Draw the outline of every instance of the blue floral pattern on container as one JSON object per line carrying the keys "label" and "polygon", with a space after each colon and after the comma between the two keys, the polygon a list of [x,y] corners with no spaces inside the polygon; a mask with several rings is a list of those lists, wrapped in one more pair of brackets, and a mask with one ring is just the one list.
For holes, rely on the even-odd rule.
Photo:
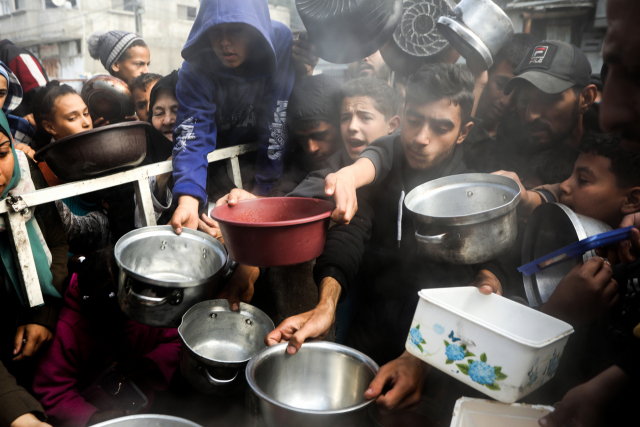
{"label": "blue floral pattern on container", "polygon": [[446,357],[447,355],[448,360],[456,361],[463,360],[465,357],[465,351],[461,346],[454,344],[450,344],[452,345],[447,346],[445,351]]}
{"label": "blue floral pattern on container", "polygon": [[545,373],[548,377],[552,377],[555,373],[558,367],[561,354],[558,354],[556,349],[554,352],[545,370],[544,375]]}
{"label": "blue floral pattern on container", "polygon": [[497,366],[492,366],[488,364],[486,355],[484,352],[480,357],[480,361],[469,359],[467,364],[461,363],[456,365],[464,375],[468,375],[473,381],[486,387],[492,390],[501,390],[500,386],[495,382],[501,381],[507,378],[507,376],[501,372],[501,367]]}
{"label": "blue floral pattern on container", "polygon": [[423,350],[422,344],[426,344],[426,341],[424,340],[420,331],[420,326],[419,324],[412,328],[410,330],[409,337],[412,343],[423,353],[424,353],[424,348]]}

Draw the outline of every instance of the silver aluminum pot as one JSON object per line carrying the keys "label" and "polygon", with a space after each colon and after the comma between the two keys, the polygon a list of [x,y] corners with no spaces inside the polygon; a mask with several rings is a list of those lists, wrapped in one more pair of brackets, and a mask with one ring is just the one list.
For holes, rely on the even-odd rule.
{"label": "silver aluminum pot", "polygon": [[[613,230],[609,225],[598,220],[575,213],[565,205],[554,203],[544,203],[534,210],[527,224],[524,234],[522,252],[522,265],[527,264],[566,246],[591,236]],[[590,250],[581,257],[548,268],[530,276],[523,276],[525,290],[530,306],[538,307],[546,303],[558,284],[573,267],[581,262],[585,262],[596,254]]]}
{"label": "silver aluminum pot", "polygon": [[219,299],[198,303],[185,313],[178,331],[182,342],[182,350],[180,360],[181,371],[185,379],[195,388],[205,393],[227,394],[243,390],[246,385],[244,370],[248,362],[253,356],[266,347],[265,338],[275,327],[271,319],[262,311],[248,304],[240,303],[239,312],[232,311],[227,300]]}
{"label": "silver aluminum pot", "polygon": [[416,229],[415,237],[419,244],[421,253],[432,260],[456,264],[475,264],[493,259],[509,250],[515,242],[517,235],[517,218],[515,209],[520,199],[520,187],[513,179],[498,175],[473,173],[449,176],[430,181],[415,188],[405,197],[405,204],[413,216]]}
{"label": "silver aluminum pot", "polygon": [[513,24],[504,11],[491,0],[463,0],[453,9],[453,16],[442,16],[438,19],[437,28],[454,47],[466,60],[470,67],[484,69],[490,68],[493,64],[493,59],[499,51],[512,37],[514,33]]}
{"label": "silver aluminum pot", "polygon": [[180,235],[175,234],[171,226],[155,226],[135,230],[124,235],[115,246],[115,256],[119,267],[118,300],[122,311],[135,321],[149,326],[175,328],[179,325],[183,314],[196,303],[215,297],[221,279],[227,271],[229,260],[224,245],[214,238],[201,232],[184,228]]}
{"label": "silver aluminum pot", "polygon": [[286,353],[287,343],[278,344],[265,349],[252,358],[247,366],[246,373],[247,382],[258,398],[260,410],[267,427],[350,427],[362,425],[367,415],[367,408],[373,401],[365,401],[364,394],[379,369],[378,365],[367,356],[346,346],[328,342],[309,342],[303,344],[300,350],[293,356]]}
{"label": "silver aluminum pot", "polygon": [[110,420],[94,425],[94,427],[201,427],[200,425],[186,419],[165,415],[143,414],[145,415],[135,415],[122,417]]}

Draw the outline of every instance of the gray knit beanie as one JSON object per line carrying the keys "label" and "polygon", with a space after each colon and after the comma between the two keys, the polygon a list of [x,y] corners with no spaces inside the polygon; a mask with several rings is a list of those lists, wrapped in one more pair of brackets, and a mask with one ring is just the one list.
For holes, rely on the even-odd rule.
{"label": "gray knit beanie", "polygon": [[108,32],[94,32],[87,40],[89,52],[92,58],[99,59],[107,71],[111,72],[111,67],[130,46],[137,40],[143,40],[141,37],[134,33],[118,30],[113,30]]}

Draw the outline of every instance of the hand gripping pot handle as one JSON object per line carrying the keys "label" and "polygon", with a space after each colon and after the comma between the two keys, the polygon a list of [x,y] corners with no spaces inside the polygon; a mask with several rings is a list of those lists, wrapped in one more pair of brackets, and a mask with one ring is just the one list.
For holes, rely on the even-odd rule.
{"label": "hand gripping pot handle", "polygon": [[415,235],[416,240],[422,243],[431,244],[440,244],[452,238],[460,238],[460,235],[458,234],[454,236],[447,232],[439,235],[431,236],[424,236],[420,234],[416,230]]}
{"label": "hand gripping pot handle", "polygon": [[225,380],[221,380],[214,378],[206,367],[202,368],[205,372],[207,380],[213,385],[218,386],[220,386],[228,384],[232,382],[237,378],[239,371],[236,371],[232,378]]}

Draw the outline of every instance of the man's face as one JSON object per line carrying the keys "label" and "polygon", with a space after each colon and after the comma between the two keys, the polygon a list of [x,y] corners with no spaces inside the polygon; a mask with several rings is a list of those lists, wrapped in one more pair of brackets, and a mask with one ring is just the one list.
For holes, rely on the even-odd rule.
{"label": "man's face", "polygon": [[301,146],[307,155],[312,159],[314,163],[320,163],[325,161],[336,151],[339,146],[339,133],[337,127],[330,123],[325,121],[319,121],[317,126],[293,131],[293,137]]}
{"label": "man's face", "polygon": [[363,77],[374,77],[388,82],[390,75],[390,70],[379,51],[377,52],[361,60],[348,65],[348,74],[351,80],[352,79]]}
{"label": "man's face", "polygon": [[166,138],[173,141],[173,133],[177,114],[178,102],[175,96],[169,90],[161,90],[158,95],[151,111],[152,117],[152,124],[154,128],[162,132]]}
{"label": "man's face", "polygon": [[513,68],[505,61],[503,61],[489,72],[488,82],[483,91],[479,100],[477,110],[477,117],[490,124],[495,124],[501,121],[515,106],[515,99],[514,92],[508,95],[504,95],[504,88],[508,82],[514,77]]}
{"label": "man's face", "polygon": [[594,218],[607,223],[614,228],[618,228],[623,216],[622,207],[626,198],[626,191],[617,186],[615,175],[610,171],[611,163],[608,158],[590,153],[581,153],[576,161],[573,173],[570,178],[563,182],[560,187],[561,193],[559,202],[566,205],[579,214]]}
{"label": "man's face", "polygon": [[457,144],[461,143],[473,125],[470,121],[461,129],[460,107],[451,103],[449,99],[445,98],[430,103],[419,105],[412,103],[407,103],[402,124],[401,139],[407,162],[410,168],[418,170],[427,170],[436,166],[450,155]]}
{"label": "man's face", "polygon": [[514,92],[516,97],[518,114],[527,134],[529,141],[539,147],[556,145],[562,143],[570,137],[578,123],[580,115],[579,106],[580,99],[574,92],[572,88],[566,90],[558,94],[546,94],[527,82],[523,82]]}
{"label": "man's face", "polygon": [[148,48],[143,46],[135,46],[128,49],[130,57],[121,62],[117,61],[112,66],[115,76],[128,83],[135,78],[141,75],[149,72],[150,56],[150,52]]}
{"label": "man's face", "polygon": [[[390,120],[386,120],[384,114],[377,110],[373,99],[367,96],[345,97],[342,102],[340,122],[340,131],[344,145],[350,158],[355,161],[364,148],[365,148],[372,142],[381,137],[389,134],[398,127],[399,122],[399,118],[395,117]],[[391,123],[394,119],[398,124]]]}
{"label": "man's face", "polygon": [[208,32],[208,36],[214,51],[216,55],[225,67],[232,68],[236,68],[243,64],[250,55],[252,40],[254,39],[256,30],[252,27],[246,24],[236,23],[221,24],[214,27]]}
{"label": "man's face", "polygon": [[8,91],[8,84],[7,79],[3,77],[5,76],[0,76],[0,108],[2,108],[6,99]]}
{"label": "man's face", "polygon": [[600,113],[600,123],[603,131],[620,133],[623,139],[622,143],[625,148],[636,150],[640,150],[640,80],[639,76],[640,70],[640,30],[636,19],[640,14],[640,3],[636,0],[608,0],[607,7],[608,30],[603,53],[604,61],[609,67],[607,79],[604,83]]}
{"label": "man's face", "polygon": [[148,84],[145,90],[137,88],[132,91],[132,95],[134,102],[136,114],[139,120],[147,122],[148,120],[149,111],[148,110],[151,90],[157,82],[157,80]]}

